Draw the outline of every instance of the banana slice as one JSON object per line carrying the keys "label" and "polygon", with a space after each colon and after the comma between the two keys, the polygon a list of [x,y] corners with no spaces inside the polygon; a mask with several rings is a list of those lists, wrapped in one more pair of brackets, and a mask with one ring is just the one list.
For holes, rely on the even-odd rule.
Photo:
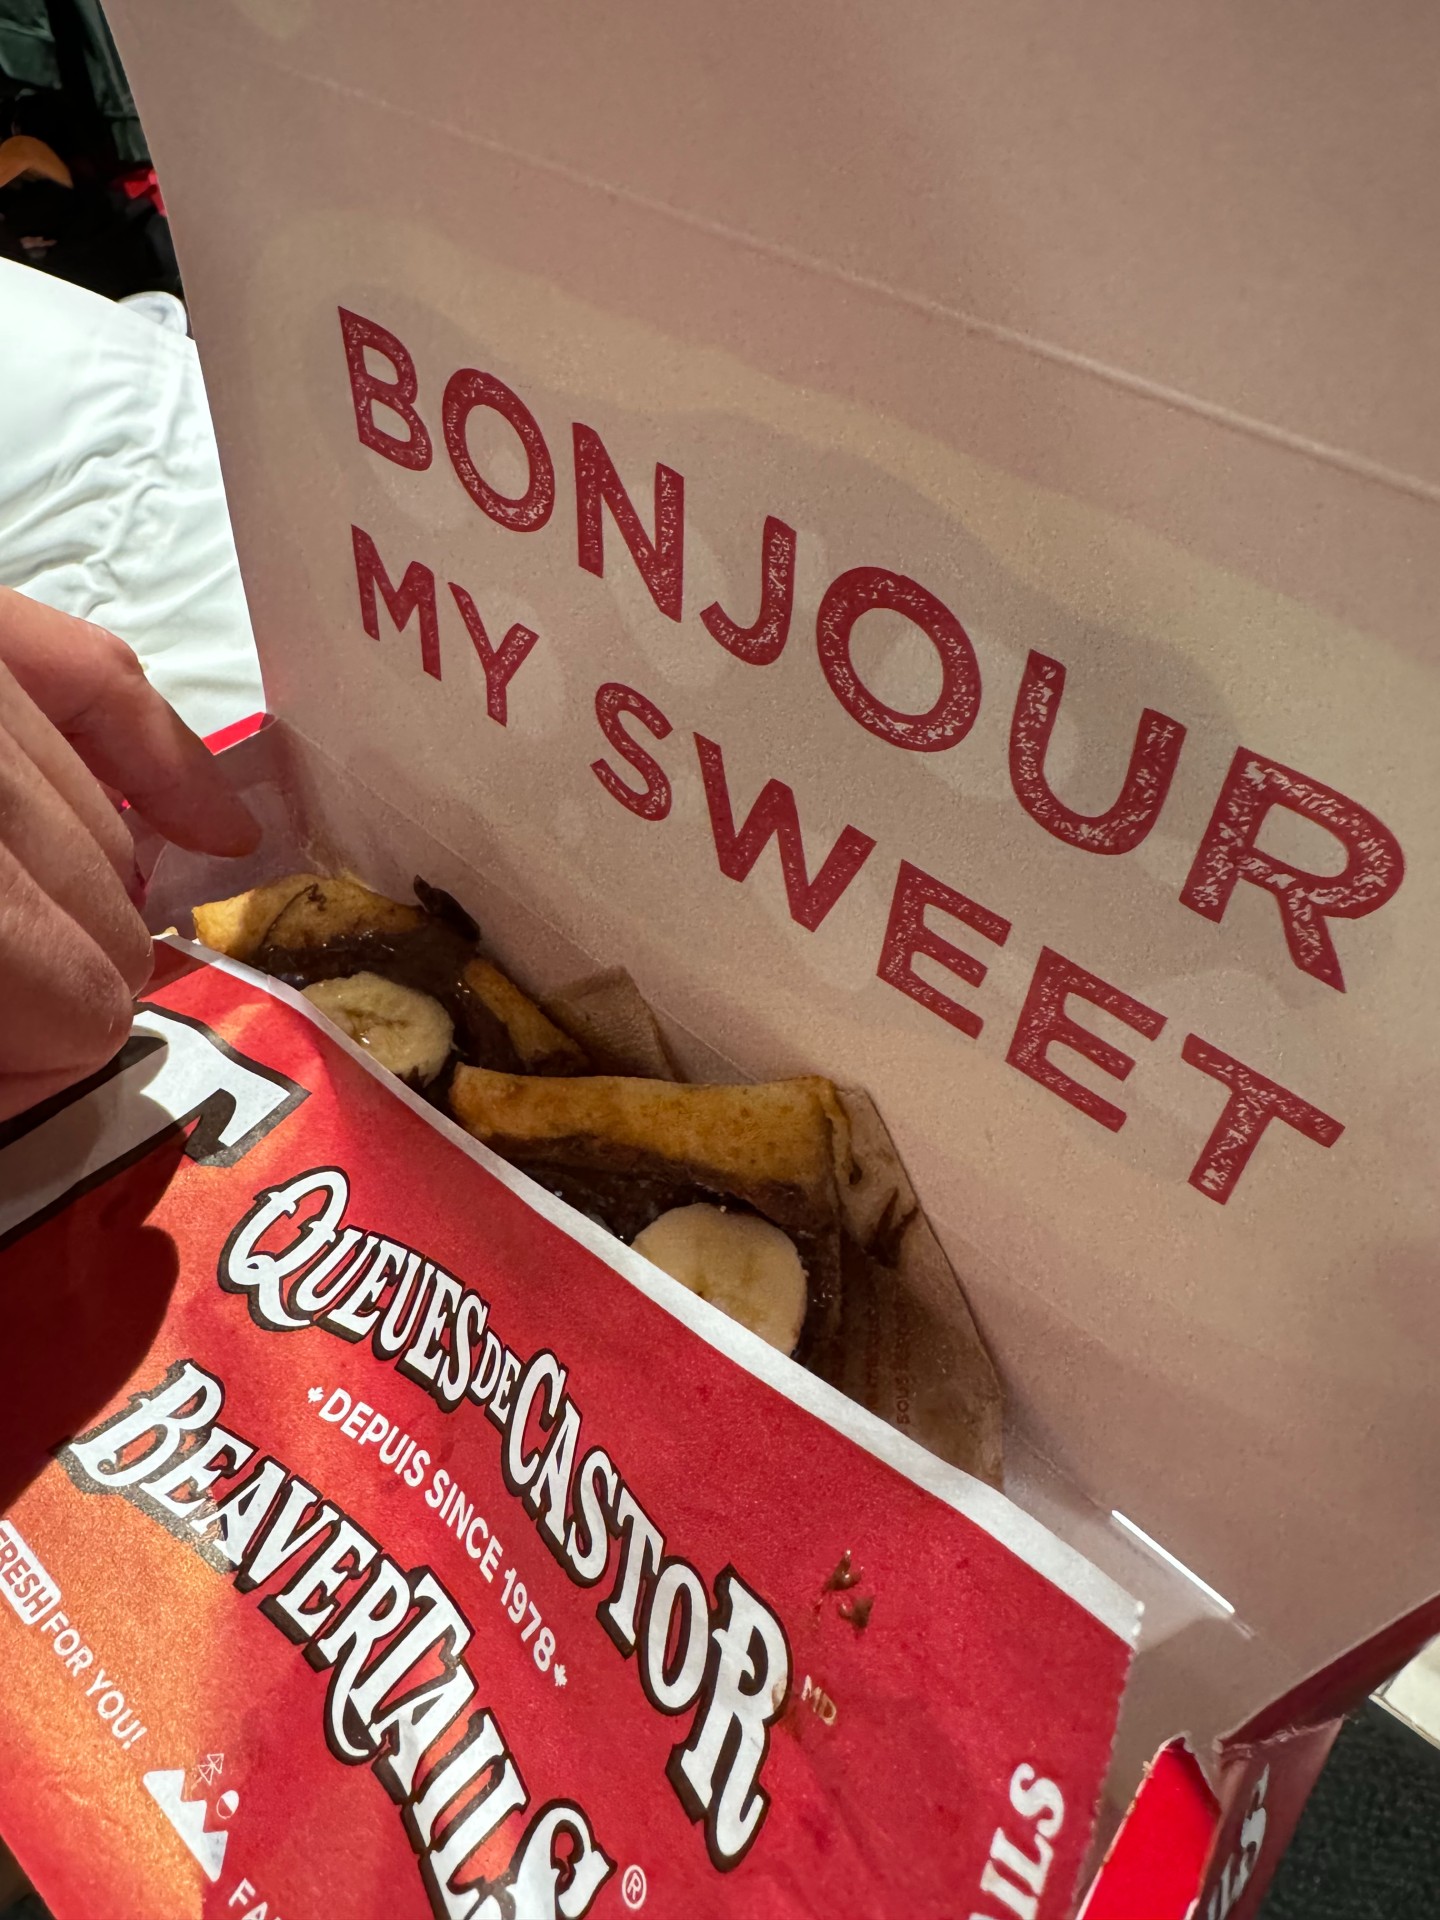
{"label": "banana slice", "polygon": [[778,1226],[754,1214],[729,1212],[709,1203],[694,1203],[665,1212],[635,1237],[633,1247],[663,1271],[786,1354],[794,1352],[808,1305],[805,1271],[795,1245]]}
{"label": "banana slice", "polygon": [[317,982],[303,989],[305,997],[351,1038],[367,1048],[380,1065],[422,1087],[437,1077],[453,1046],[453,1024],[444,1007],[432,996],[399,984],[371,971]]}

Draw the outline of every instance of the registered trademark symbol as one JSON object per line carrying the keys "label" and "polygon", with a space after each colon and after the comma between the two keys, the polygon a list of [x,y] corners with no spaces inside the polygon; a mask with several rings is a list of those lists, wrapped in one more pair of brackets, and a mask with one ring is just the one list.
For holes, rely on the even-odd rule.
{"label": "registered trademark symbol", "polygon": [[632,1911],[636,1911],[644,1904],[647,1894],[647,1881],[643,1869],[638,1865],[631,1865],[626,1870],[622,1878],[621,1891],[626,1906]]}

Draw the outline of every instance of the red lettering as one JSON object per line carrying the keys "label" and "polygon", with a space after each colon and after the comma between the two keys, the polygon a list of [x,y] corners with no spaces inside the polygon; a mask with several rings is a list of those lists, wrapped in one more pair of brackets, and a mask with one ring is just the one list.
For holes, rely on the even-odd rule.
{"label": "red lettering", "polygon": [[925,925],[925,911],[932,905],[964,923],[998,946],[1003,946],[1011,930],[1011,923],[907,861],[901,860],[877,972],[879,977],[973,1039],[983,1028],[983,1019],[914,972],[911,961],[921,953],[972,986],[979,986],[986,977],[987,966]]}
{"label": "red lettering", "polygon": [[856,875],[876,844],[873,838],[846,824],[812,882],[809,878],[793,789],[777,779],[768,780],[740,830],[735,828],[721,750],[716,743],[698,734],[694,735],[721,872],[736,882],[744,881],[772,836],[776,840],[790,914],[797,923],[812,931],[818,927]]}
{"label": "red lettering", "polygon": [[[514,531],[533,531],[545,526],[553,509],[556,490],[554,466],[537,420],[516,394],[494,376],[474,369],[461,369],[451,376],[443,397],[443,431],[454,470],[471,499],[494,521]],[[515,498],[499,493],[480,474],[470,454],[467,435],[469,415],[478,407],[491,408],[507,421],[519,439],[527,457],[529,474],[525,492]]]}
{"label": "red lettering", "polygon": [[511,627],[498,648],[492,647],[473,599],[464,588],[452,582],[450,588],[482,666],[486,681],[487,710],[491,719],[504,727],[507,723],[507,685],[538,641],[538,635],[518,622]]}
{"label": "red lettering", "polygon": [[377,588],[396,630],[402,630],[418,610],[422,666],[426,673],[441,679],[438,619],[434,574],[418,560],[410,564],[397,588],[391,581],[369,534],[356,526],[352,526],[352,539],[363,625],[366,632],[378,642],[380,635],[377,601]]}
{"label": "red lettering", "polygon": [[1057,799],[1043,769],[1066,680],[1064,665],[1034,650],[1029,655],[1012,720],[1009,754],[1011,782],[1024,809],[1049,833],[1068,844],[1103,856],[1129,853],[1145,839],[1159,817],[1173,779],[1186,731],[1183,725],[1152,708],[1143,710],[1120,796],[1111,808],[1099,815],[1080,815]]}
{"label": "red lettering", "polygon": [[[817,644],[822,668],[833,692],[853,718],[878,737],[912,752],[944,751],[965,737],[979,712],[981,689],[979,669],[971,642],[961,623],[939,599],[914,580],[876,568],[854,568],[840,575],[825,592],[817,616]],[[864,685],[855,669],[850,646],[852,628],[863,613],[882,608],[900,613],[925,633],[935,647],[942,669],[942,687],[935,705],[925,713],[910,713],[887,706]]]}
{"label": "red lettering", "polygon": [[1344,1130],[1343,1125],[1307,1101],[1192,1033],[1185,1038],[1182,1051],[1184,1061],[1232,1089],[1220,1118],[1188,1178],[1191,1185],[1219,1204],[1226,1204],[1268,1123],[1277,1119],[1324,1148],[1332,1147]]}
{"label": "red lettering", "polygon": [[[1330,918],[1359,918],[1380,908],[1398,889],[1404,874],[1403,856],[1396,837],[1366,808],[1308,776],[1242,748],[1236,754],[1180,897],[1184,905],[1211,921],[1221,922],[1237,881],[1244,880],[1274,895],[1291,958],[1299,969],[1343,992],[1344,982],[1339,960],[1326,920]],[[1307,871],[1257,849],[1255,843],[1266,816],[1274,806],[1286,807],[1328,830],[1347,851],[1342,872],[1328,876]]]}
{"label": "red lettering", "polygon": [[656,605],[669,619],[679,622],[682,611],[683,581],[684,482],[681,474],[657,462],[654,483],[655,539],[648,536],[599,435],[591,428],[577,421],[573,427],[577,505],[578,562],[583,569],[604,577],[602,507],[607,506]]}
{"label": "red lettering", "polygon": [[766,665],[777,659],[785,646],[793,610],[796,546],[796,532],[778,518],[767,517],[764,524],[761,563],[761,604],[756,621],[750,627],[740,628],[715,601],[701,612],[700,619],[713,638],[739,659],[751,664]]}
{"label": "red lettering", "polygon": [[[382,326],[342,307],[338,308],[359,440],[367,447],[402,466],[418,471],[430,467],[433,442],[414,405],[418,392],[418,378],[412,357],[397,337]],[[374,411],[377,401],[399,417],[409,430],[405,440],[377,424]],[[364,357],[367,348],[388,358],[395,378],[388,382],[371,372]]]}
{"label": "red lettering", "polygon": [[630,714],[637,718],[657,740],[666,738],[673,729],[668,719],[645,695],[621,683],[607,683],[596,689],[595,714],[608,743],[646,782],[641,792],[630,787],[604,758],[591,763],[591,770],[613,797],[639,817],[649,820],[664,820],[672,808],[672,787],[660,764],[626,732],[621,723],[621,715]]}
{"label": "red lettering", "polygon": [[1119,1081],[1126,1080],[1135,1063],[1132,1057],[1069,1017],[1066,1003],[1070,996],[1080,998],[1113,1015],[1151,1041],[1157,1037],[1166,1023],[1164,1016],[1047,947],[1042,949],[1007,1055],[1007,1062],[1113,1132],[1125,1125],[1126,1113],[1068,1075],[1047,1057],[1049,1048],[1058,1043],[1079,1054]]}

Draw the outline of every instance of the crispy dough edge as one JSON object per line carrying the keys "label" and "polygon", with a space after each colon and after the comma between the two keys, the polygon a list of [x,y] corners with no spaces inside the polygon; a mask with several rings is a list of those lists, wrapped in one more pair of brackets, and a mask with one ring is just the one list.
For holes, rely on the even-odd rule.
{"label": "crispy dough edge", "polygon": [[491,961],[478,955],[468,963],[464,971],[465,982],[504,1026],[522,1064],[528,1068],[543,1064],[580,1074],[589,1063],[583,1049],[545,1014],[512,979]]}
{"label": "crispy dough edge", "polygon": [[335,936],[367,932],[398,932],[423,924],[426,916],[420,907],[397,902],[367,887],[349,875],[332,878],[311,877],[310,884],[297,890],[271,923],[265,939],[279,947],[312,948]]}
{"label": "crispy dough edge", "polygon": [[738,1181],[794,1184],[829,1205],[835,1204],[833,1122],[818,1089],[829,1083],[805,1079],[743,1085],[697,1086],[627,1077],[537,1078],[460,1066],[452,1080],[451,1103],[460,1124],[501,1153],[587,1135],[644,1151],[670,1162],[708,1168]]}
{"label": "crispy dough edge", "polygon": [[263,943],[273,923],[297,895],[320,877],[302,872],[225,899],[198,905],[191,910],[198,942],[216,952],[241,961],[249,960]]}

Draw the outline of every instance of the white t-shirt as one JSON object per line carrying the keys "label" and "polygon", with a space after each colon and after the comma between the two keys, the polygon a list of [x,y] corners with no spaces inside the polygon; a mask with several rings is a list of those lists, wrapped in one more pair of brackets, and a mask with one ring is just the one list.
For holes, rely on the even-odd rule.
{"label": "white t-shirt", "polygon": [[134,647],[151,681],[198,733],[206,734],[262,709],[264,702],[253,637],[238,570],[212,426],[194,343],[148,316],[25,266],[0,260],[0,583],[107,627]]}

